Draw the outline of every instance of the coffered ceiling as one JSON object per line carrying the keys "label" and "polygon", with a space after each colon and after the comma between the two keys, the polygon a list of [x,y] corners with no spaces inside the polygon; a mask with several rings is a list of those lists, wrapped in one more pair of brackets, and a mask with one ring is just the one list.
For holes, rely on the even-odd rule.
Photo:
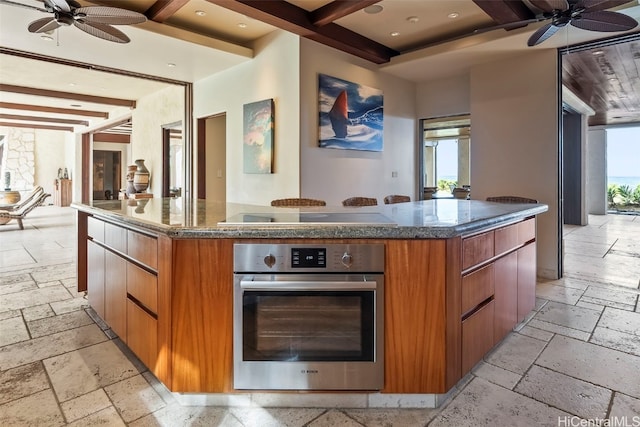
{"label": "coffered ceiling", "polygon": [[[103,0],[99,2],[79,1],[83,6],[106,5],[132,10],[146,15],[148,22],[118,27],[132,40],[125,45],[101,40],[72,27],[61,27],[51,34],[48,41],[26,30],[29,23],[44,16],[42,12],[0,3],[0,124],[53,126],[78,129],[100,127],[100,123],[119,116],[141,97],[173,83],[192,82],[252,59],[254,40],[280,28],[363,58],[381,70],[415,82],[419,82],[463,72],[474,64],[501,59],[529,49],[554,49],[601,39],[612,34],[587,31],[568,25],[542,44],[527,48],[527,38],[545,23],[536,21],[536,13],[531,0],[349,0]],[[598,112],[591,124],[640,122],[640,65],[639,27],[625,33],[633,35],[621,45],[601,48],[600,57],[589,50],[571,54],[563,65],[565,83]],[[635,0],[613,9],[640,20],[640,7]],[[485,31],[492,26],[530,19],[528,25],[509,31],[502,29]],[[24,58],[24,53],[58,59],[58,64],[45,64],[34,58]],[[43,7],[42,3],[36,0],[11,0],[18,3]],[[71,67],[68,61],[93,65],[85,68]],[[109,69],[125,70],[129,75],[113,75]],[[557,4],[558,0],[534,0],[539,5],[543,3]],[[70,93],[93,97],[62,97]],[[104,116],[92,117],[87,112],[101,112]],[[153,76],[156,80],[146,80],[143,76]],[[616,5],[620,1],[604,0]]]}

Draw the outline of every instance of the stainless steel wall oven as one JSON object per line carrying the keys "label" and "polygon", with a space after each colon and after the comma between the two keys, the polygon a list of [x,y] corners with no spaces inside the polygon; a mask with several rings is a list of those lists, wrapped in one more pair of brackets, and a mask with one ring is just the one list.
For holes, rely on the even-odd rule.
{"label": "stainless steel wall oven", "polygon": [[234,244],[234,388],[239,389],[290,390],[380,390],[384,385],[383,343],[384,295],[384,244]]}

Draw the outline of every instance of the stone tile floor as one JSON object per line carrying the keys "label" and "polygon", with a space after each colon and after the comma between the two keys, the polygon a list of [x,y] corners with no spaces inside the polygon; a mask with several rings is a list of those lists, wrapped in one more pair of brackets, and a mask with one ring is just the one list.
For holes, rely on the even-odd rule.
{"label": "stone tile floor", "polygon": [[48,206],[34,210],[25,221],[25,231],[19,231],[15,222],[0,226],[0,426],[125,426],[405,426],[551,426],[604,425],[633,426],[640,426],[640,309],[638,288],[640,277],[640,216],[591,216],[589,227],[565,227],[565,278],[538,282],[536,311],[478,364],[456,388],[449,399],[438,409],[400,408],[338,408],[334,406],[286,408],[262,406],[226,407],[184,405],[179,396],[168,392],[116,338],[109,338],[99,323],[93,320],[84,295],[75,292],[75,218],[73,209]]}

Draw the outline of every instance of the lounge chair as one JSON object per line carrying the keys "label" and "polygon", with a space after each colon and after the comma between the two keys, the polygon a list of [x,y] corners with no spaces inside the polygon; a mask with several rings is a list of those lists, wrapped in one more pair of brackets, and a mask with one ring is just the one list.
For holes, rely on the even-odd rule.
{"label": "lounge chair", "polygon": [[352,197],[342,201],[343,206],[376,206],[377,204],[377,199],[375,198],[363,197]]}
{"label": "lounge chair", "polygon": [[4,219],[8,220],[5,223],[14,218],[18,223],[20,230],[24,230],[23,221],[27,214],[37,207],[41,205],[44,201],[51,194],[42,192],[32,197],[28,196],[27,199],[29,200],[25,203],[21,203],[17,209],[0,209],[0,224]]}
{"label": "lounge chair", "polygon": [[29,203],[35,198],[39,196],[44,193],[44,189],[40,186],[35,186],[32,190],[27,196],[21,199],[18,203],[11,205],[3,205],[0,209],[2,211],[16,211],[20,209]]}
{"label": "lounge chair", "polygon": [[318,206],[326,206],[326,202],[323,200],[314,199],[306,198],[287,198],[283,199],[276,199],[271,201],[271,206],[278,207],[295,207]]}

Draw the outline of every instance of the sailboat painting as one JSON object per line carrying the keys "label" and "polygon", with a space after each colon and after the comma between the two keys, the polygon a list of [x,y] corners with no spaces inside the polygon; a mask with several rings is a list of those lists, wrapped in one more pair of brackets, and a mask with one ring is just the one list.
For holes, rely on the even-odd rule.
{"label": "sailboat painting", "polygon": [[371,151],[383,152],[383,91],[325,75],[319,74],[319,146],[325,148]]}

